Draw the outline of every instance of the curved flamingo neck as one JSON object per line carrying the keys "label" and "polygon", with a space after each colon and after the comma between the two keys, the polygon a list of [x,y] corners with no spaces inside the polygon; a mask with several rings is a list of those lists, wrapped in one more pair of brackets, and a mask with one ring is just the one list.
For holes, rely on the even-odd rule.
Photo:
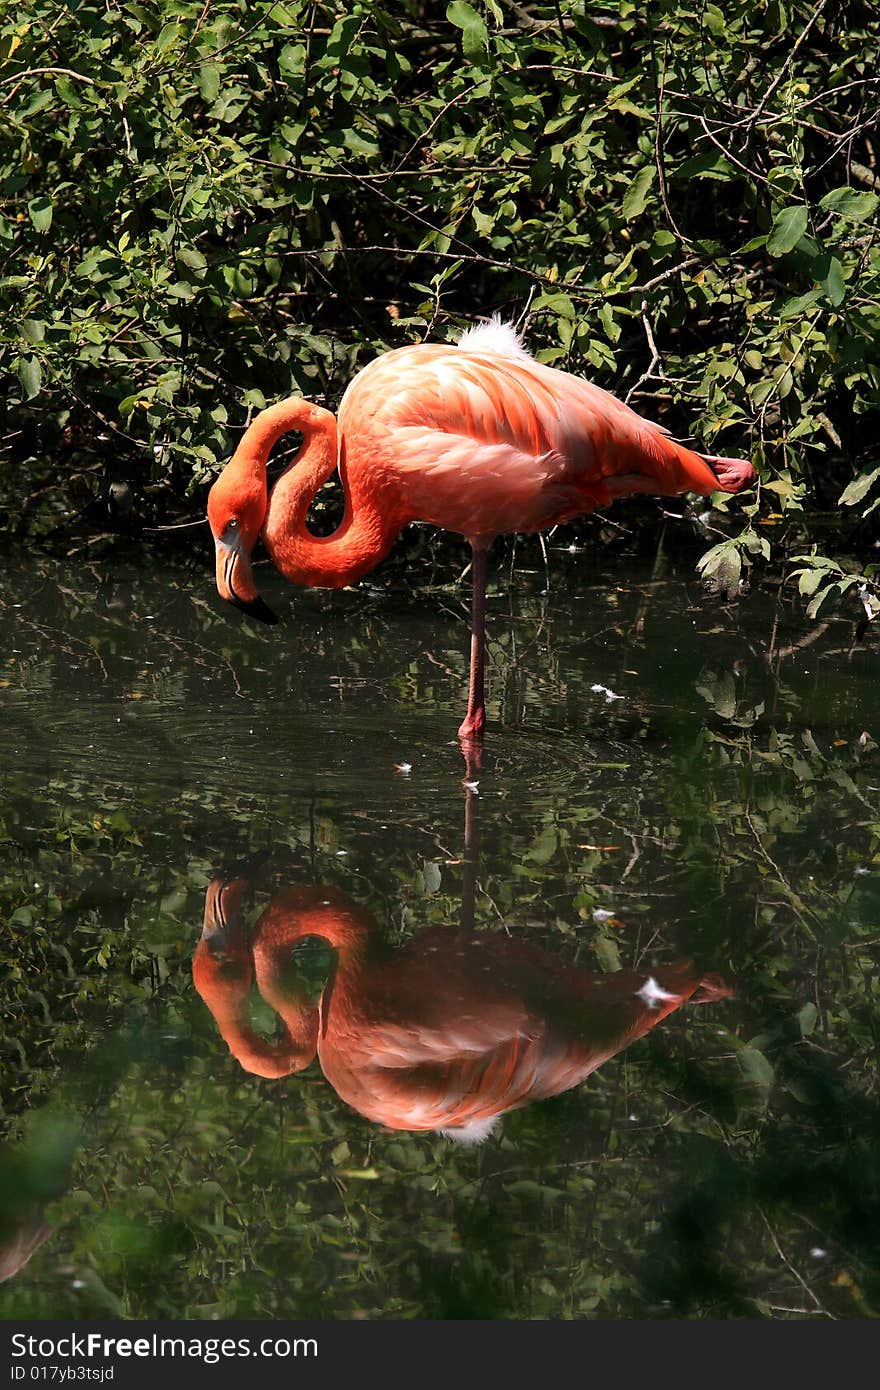
{"label": "curved flamingo neck", "polygon": [[259,980],[261,960],[274,963],[298,941],[310,937],[320,937],[338,952],[341,964],[348,965],[364,960],[380,937],[378,925],[370,913],[356,905],[337,889],[327,886],[289,888],[276,895],[268,905],[258,922],[254,934],[254,957]]}
{"label": "curved flamingo neck", "polygon": [[[276,482],[270,494],[262,531],[263,539],[275,565],[288,580],[309,586],[342,587],[362,577],[387,555],[403,523],[386,484],[371,478],[371,486],[351,486],[346,469],[344,440],[340,440],[334,414],[300,398],[291,398],[260,413],[245,433],[229,466],[244,478],[254,477],[265,486],[267,460],[274,444],[285,432],[296,431],[304,436],[300,451]],[[317,537],[307,527],[309,505],[338,466],[345,496],[345,510],[341,524],[330,537]]]}
{"label": "curved flamingo neck", "polygon": [[275,1041],[260,1036],[251,1022],[248,1002],[254,971],[247,947],[237,926],[233,926],[220,943],[208,936],[199,942],[193,961],[192,971],[195,988],[212,1014],[219,1033],[244,1070],[268,1078],[282,1077],[301,1070],[310,1064],[316,1055],[318,1018],[317,1009],[302,996],[295,994],[285,1000],[282,1035]]}

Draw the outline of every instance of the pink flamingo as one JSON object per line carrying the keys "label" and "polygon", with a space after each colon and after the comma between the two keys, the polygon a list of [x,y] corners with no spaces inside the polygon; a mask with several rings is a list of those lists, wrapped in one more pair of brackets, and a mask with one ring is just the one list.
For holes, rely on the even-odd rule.
{"label": "pink flamingo", "polygon": [[[472,548],[472,625],[468,711],[458,733],[462,739],[480,738],[484,730],[485,605],[488,549],[497,534],[536,531],[598,509],[627,494],[737,493],[757,476],[750,462],[699,454],[673,441],[667,432],[593,384],[534,361],[513,329],[497,319],[464,333],[457,345],[420,344],[393,350],[374,360],[353,379],[343,396],[338,416],[301,398],[288,399],[261,412],[246,431],[234,455],[210,490],[207,511],[216,546],[216,582],[221,596],[263,621],[277,621],[255,587],[249,558],[260,534],[275,565],[288,580],[309,586],[342,587],[360,579],[387,555],[402,528],[411,521],[426,521],[466,537]],[[306,527],[309,503],[337,467],[345,495],[344,518],[333,536],[317,538]],[[291,430],[304,437],[298,456],[267,492],[267,459],[276,440]]]}
{"label": "pink flamingo", "polygon": [[[661,967],[601,974],[571,966],[536,946],[500,935],[432,928],[395,951],[386,944],[372,916],[333,887],[287,889],[271,900],[248,941],[241,922],[241,904],[248,882],[216,878],[207,890],[203,932],[193,960],[193,980],[229,1049],[246,1071],[272,1079],[298,1072],[318,1056],[324,1076],[344,1102],[368,1119],[394,1129],[438,1132],[467,1144],[487,1137],[502,1114],[569,1089],[684,1004],[714,1001],[732,992],[718,977],[701,975],[688,960]],[[312,1003],[289,969],[292,947],[306,937],[321,937],[335,949],[336,960],[317,1006]],[[248,1002],[253,980],[282,1023],[281,1036],[272,1042],[257,1033],[249,1020]]]}

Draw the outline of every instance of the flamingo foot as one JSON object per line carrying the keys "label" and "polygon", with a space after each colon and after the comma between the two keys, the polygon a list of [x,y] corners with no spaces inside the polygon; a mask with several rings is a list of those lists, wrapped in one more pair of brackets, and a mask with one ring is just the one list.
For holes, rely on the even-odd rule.
{"label": "flamingo foot", "polygon": [[458,735],[462,741],[477,739],[482,740],[486,722],[485,707],[480,704],[475,710],[469,711],[459,728]]}
{"label": "flamingo foot", "polygon": [[703,977],[689,1002],[696,1004],[711,1002],[724,998],[735,997],[735,991],[720,975],[712,974]]}

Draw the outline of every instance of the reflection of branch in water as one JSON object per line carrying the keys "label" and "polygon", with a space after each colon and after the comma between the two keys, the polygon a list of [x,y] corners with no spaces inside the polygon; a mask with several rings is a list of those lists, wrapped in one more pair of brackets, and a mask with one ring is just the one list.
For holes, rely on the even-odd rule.
{"label": "reflection of branch in water", "polygon": [[[649,583],[653,584],[660,580],[665,574],[666,566],[665,543],[667,524],[665,518],[659,531],[655,553]],[[639,638],[643,638],[646,618],[649,610],[649,595],[643,588],[635,618],[631,626],[632,633]]]}
{"label": "reflection of branch in water", "polygon": [[784,1252],[777,1236],[763,1208],[759,1206],[758,1211],[780,1258],[814,1304],[816,1310],[826,1317],[833,1318],[833,1314],[826,1309],[817,1296]]}
{"label": "reflection of branch in water", "polygon": [[774,654],[772,644],[767,656],[768,663],[772,663],[775,657],[777,668],[782,661],[811,645],[821,638],[831,624],[828,620],[818,622],[815,626],[796,641],[784,647],[777,648]]}
{"label": "reflection of branch in water", "polygon": [[641,856],[641,850],[638,844],[637,836],[632,831],[626,831],[629,837],[633,848],[632,853],[621,875],[621,882],[625,881],[640,858]]}
{"label": "reflection of branch in water", "polygon": [[[60,651],[64,651],[75,661],[81,661],[84,654],[97,662],[104,680],[110,680],[107,668],[99,652],[88,642],[64,630],[19,614],[16,618],[17,625],[21,628],[29,628],[45,641],[47,646],[57,646]],[[75,652],[69,643],[74,643],[79,650]],[[0,599],[0,608],[5,609],[6,605]]]}
{"label": "reflection of branch in water", "polygon": [[779,883],[792,909],[810,936],[815,940],[815,932],[808,922],[807,916],[818,922],[816,916],[799,895],[788,882],[781,868],[772,857],[764,844],[748,809],[745,809],[744,816],[762,856],[775,872]]}

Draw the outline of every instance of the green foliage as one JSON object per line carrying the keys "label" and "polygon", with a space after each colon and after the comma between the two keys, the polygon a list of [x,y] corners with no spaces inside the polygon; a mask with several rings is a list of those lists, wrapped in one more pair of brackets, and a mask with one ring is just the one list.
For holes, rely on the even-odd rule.
{"label": "green foliage", "polygon": [[798,578],[799,593],[812,596],[807,609],[808,617],[817,618],[828,611],[847,592],[854,591],[864,610],[864,623],[870,622],[880,616],[880,602],[865,577],[876,573],[876,566],[863,567],[856,562],[844,560],[838,563],[817,554],[815,547],[810,553],[793,557],[802,566],[790,572],[789,579]]}
{"label": "green foliage", "polygon": [[[18,463],[4,502],[21,529],[58,524],[121,476],[155,499],[195,496],[227,453],[247,413],[283,393],[300,392],[335,405],[349,376],[376,352],[418,338],[452,335],[479,312],[529,313],[528,338],[542,360],[594,378],[713,452],[751,456],[763,471],[761,495],[736,508],[747,530],[736,543],[743,566],[767,557],[753,542],[764,494],[787,523],[844,499],[850,551],[862,545],[878,463],[876,413],[880,360],[880,257],[874,123],[878,89],[873,8],[867,1],[737,0],[726,6],[616,1],[599,12],[578,0],[512,6],[499,0],[453,0],[448,6],[221,1],[57,5],[25,0],[0,21],[0,287],[7,299],[1,340],[6,438]],[[877,577],[865,568],[862,580],[876,597]],[[776,528],[776,559],[791,527]],[[720,556],[702,562],[710,578]]]}

